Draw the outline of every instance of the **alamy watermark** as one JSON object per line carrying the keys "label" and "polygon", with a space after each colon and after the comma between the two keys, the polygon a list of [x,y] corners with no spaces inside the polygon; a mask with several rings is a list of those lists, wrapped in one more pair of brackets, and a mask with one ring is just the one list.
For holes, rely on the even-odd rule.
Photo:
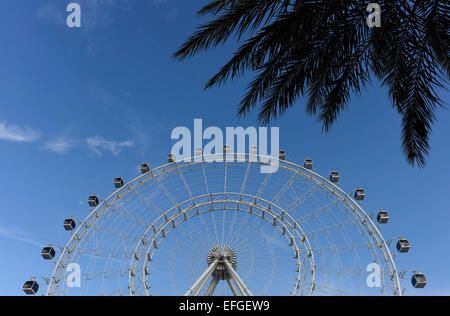
{"label": "alamy watermark", "polygon": [[66,22],[67,26],[70,28],[75,28],[73,27],[80,28],[81,26],[81,7],[78,3],[72,2],[72,3],[67,4],[66,11],[70,13],[67,17]]}
{"label": "alamy watermark", "polygon": [[[241,161],[245,160],[245,153],[250,152],[249,160],[255,162],[259,160],[262,164],[260,169],[261,173],[273,173],[277,171],[279,166],[279,127],[270,127],[270,154],[268,151],[268,127],[248,127],[245,129],[242,127],[226,127],[225,134],[219,127],[211,126],[203,130],[203,123],[202,119],[195,119],[193,134],[189,128],[182,126],[173,129],[171,135],[171,140],[179,140],[172,146],[171,153],[177,160],[201,162],[221,162],[225,160],[228,162]],[[195,149],[195,154],[192,160],[192,144]],[[203,140],[210,141],[203,146]],[[248,143],[248,151],[246,149],[246,143]],[[225,141],[224,134],[226,135]]]}
{"label": "alamy watermark", "polygon": [[81,286],[81,268],[79,264],[75,263],[70,263],[67,267],[66,271],[68,274],[66,279],[66,283],[68,288],[73,288],[75,287],[80,288]]}
{"label": "alamy watermark", "polygon": [[370,263],[366,268],[366,272],[370,273],[366,279],[366,283],[369,288],[373,288],[375,287],[380,288],[381,286],[381,268],[379,264],[375,263]]}
{"label": "alamy watermark", "polygon": [[379,4],[375,3],[370,3],[365,11],[370,12],[370,13],[366,21],[368,27],[370,28],[377,27],[381,27],[381,8]]}
{"label": "alamy watermark", "polygon": [[[75,2],[71,2],[66,6],[66,11],[70,13],[67,17],[66,23],[69,28],[81,28],[81,5]],[[375,3],[369,3],[366,10],[369,14],[367,18],[366,23],[369,28],[377,27],[381,27],[381,8],[379,4]]]}

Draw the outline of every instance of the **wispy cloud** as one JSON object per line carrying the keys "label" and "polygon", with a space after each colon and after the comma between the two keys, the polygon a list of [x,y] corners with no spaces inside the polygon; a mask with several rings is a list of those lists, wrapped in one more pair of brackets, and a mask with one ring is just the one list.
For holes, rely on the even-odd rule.
{"label": "wispy cloud", "polygon": [[153,0],[153,4],[156,5],[156,6],[169,1],[170,0]]}
{"label": "wispy cloud", "polygon": [[283,249],[286,247],[286,240],[282,238],[280,234],[272,232],[271,233],[265,232],[260,232],[263,237],[268,244],[274,247],[277,247]]}
{"label": "wispy cloud", "polygon": [[135,136],[136,141],[138,144],[139,150],[141,155],[144,155],[146,150],[147,150],[150,145],[150,139],[149,135],[144,128],[143,128],[137,123],[133,124],[126,124],[126,125],[132,132]]}
{"label": "wispy cloud", "polygon": [[89,85],[88,90],[91,95],[100,102],[97,103],[102,110],[109,110],[113,107],[118,107],[122,105],[122,102],[120,101],[120,97],[109,90],[95,85]]}
{"label": "wispy cloud", "polygon": [[69,140],[65,138],[62,137],[55,140],[51,141],[45,143],[43,147],[46,150],[59,154],[64,154],[71,148],[76,145],[75,141]]}
{"label": "wispy cloud", "polygon": [[[115,19],[114,17],[117,12],[122,12],[128,11],[132,5],[134,1],[124,0],[79,0],[79,3],[83,11],[83,16],[82,18],[84,26],[87,30],[91,30],[100,27],[107,27],[114,23]],[[119,11],[116,9],[120,9]]]}
{"label": "wispy cloud", "polygon": [[114,155],[118,155],[122,150],[122,149],[132,147],[134,146],[134,142],[130,140],[125,141],[121,142],[111,141],[106,140],[101,137],[98,136],[94,137],[90,137],[86,139],[86,141],[88,148],[99,156],[101,156],[106,150]]}
{"label": "wispy cloud", "polygon": [[39,8],[37,14],[39,18],[43,19],[58,25],[64,25],[65,23],[65,19],[63,15],[65,11],[63,7],[58,7],[53,3],[48,3],[50,4],[46,4]]}
{"label": "wispy cloud", "polygon": [[30,238],[20,236],[21,233],[14,230],[9,229],[4,227],[0,227],[0,236],[4,237],[18,241],[23,242],[40,247],[44,247],[42,246],[44,245]]}
{"label": "wispy cloud", "polygon": [[[178,9],[175,7],[173,7],[169,12],[164,15],[166,16],[164,16],[167,21],[172,21],[176,19],[178,15]],[[171,0],[153,0],[152,2],[155,7],[168,3]]]}
{"label": "wispy cloud", "polygon": [[178,11],[177,8],[173,8],[167,15],[166,13],[165,19],[169,21],[172,21],[176,19],[178,15]]}
{"label": "wispy cloud", "polygon": [[0,122],[0,139],[17,142],[33,142],[39,139],[41,133],[38,131],[28,127],[21,127],[17,125],[9,125],[5,122]]}

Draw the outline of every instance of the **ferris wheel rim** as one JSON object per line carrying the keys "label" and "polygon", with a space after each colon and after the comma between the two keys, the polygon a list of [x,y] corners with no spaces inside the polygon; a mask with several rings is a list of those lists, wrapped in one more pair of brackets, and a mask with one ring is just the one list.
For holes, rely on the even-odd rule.
{"label": "ferris wheel rim", "polygon": [[[149,260],[149,248],[145,249],[145,254],[142,256],[143,249],[137,254],[138,249],[149,244],[151,248],[161,231],[165,234],[164,238],[168,236],[171,231],[175,230],[175,226],[174,228],[164,233],[164,229],[171,224],[173,220],[191,210],[202,206],[226,203],[235,203],[238,205],[249,205],[248,201],[230,199],[222,200],[214,200],[210,199],[208,202],[200,203],[192,205],[169,218],[166,218],[166,214],[168,214],[175,209],[179,209],[180,205],[186,204],[208,196],[219,196],[221,195],[247,197],[255,201],[250,207],[260,208],[274,219],[280,220],[276,213],[271,213],[271,208],[265,208],[257,203],[256,200],[260,200],[279,209],[283,215],[280,222],[284,230],[281,231],[274,220],[273,224],[291,244],[289,246],[294,249],[295,248],[294,252],[296,256],[298,269],[297,274],[297,280],[294,289],[291,293],[295,295],[298,289],[300,280],[301,264],[299,254],[299,248],[293,234],[290,229],[294,230],[298,237],[302,239],[302,244],[306,244],[305,248],[311,261],[310,266],[314,269],[311,271],[312,275],[311,287],[309,293],[310,296],[314,290],[315,265],[314,260],[314,252],[311,246],[308,238],[302,227],[289,213],[285,212],[276,205],[265,199],[253,195],[233,192],[227,192],[225,193],[212,193],[196,197],[179,203],[173,206],[154,220],[154,221],[140,237],[135,250],[131,258],[129,280],[130,288],[130,295],[133,296],[135,271],[137,264],[141,257],[144,257],[144,267],[146,267]],[[200,212],[185,219],[175,225],[177,226],[194,217],[211,212],[222,210],[226,210],[238,212],[245,212],[252,215],[259,216],[259,214],[253,213],[242,209],[226,208],[216,208]],[[294,224],[293,228],[286,226],[290,223],[284,223],[284,216],[288,217]],[[155,232],[154,224],[163,218],[166,219]],[[148,274],[143,271],[143,277],[142,282],[146,283]],[[145,236],[152,230],[153,234],[145,241],[143,236]],[[149,295],[147,286],[145,287],[146,293]],[[270,220],[263,215],[262,219]],[[133,270],[133,264],[136,260],[136,264]],[[302,234],[297,233],[298,228]],[[155,246],[154,252],[159,248]],[[288,233],[291,238],[286,238]],[[156,236],[150,241],[151,236]]]}
{"label": "ferris wheel rim", "polygon": [[[213,154],[209,155],[201,155],[202,159],[200,162],[194,160],[200,156],[193,156],[187,159],[184,159],[164,164],[136,177],[125,184],[99,203],[81,223],[64,247],[53,270],[47,289],[46,295],[54,295],[58,284],[61,280],[59,278],[70,257],[72,251],[76,250],[78,244],[84,237],[91,227],[86,223],[94,217],[98,220],[116,202],[141,185],[161,175],[162,174],[154,175],[158,171],[165,170],[163,174],[178,170],[181,167],[187,167],[204,163],[203,159],[208,157],[212,158],[223,157],[223,154]],[[326,189],[329,193],[336,197],[343,197],[339,201],[345,203],[354,210],[362,222],[370,228],[383,253],[385,261],[388,265],[394,288],[394,295],[402,296],[398,272],[392,255],[388,245],[380,231],[373,221],[362,208],[349,194],[345,192],[338,186],[319,174],[298,164],[271,156],[245,153],[243,154],[237,153],[238,162],[246,162],[254,164],[263,165],[259,160],[266,159],[271,159],[276,161],[281,168],[291,172],[297,173],[306,179],[314,182],[321,187]],[[98,211],[103,209],[104,212],[98,216]],[[217,162],[226,161],[226,159],[215,161]],[[88,229],[83,232],[83,228]]]}

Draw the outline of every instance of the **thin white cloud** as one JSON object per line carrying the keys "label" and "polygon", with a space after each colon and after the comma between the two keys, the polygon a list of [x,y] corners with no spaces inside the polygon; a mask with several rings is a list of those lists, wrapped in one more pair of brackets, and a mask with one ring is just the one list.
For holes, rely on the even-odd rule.
{"label": "thin white cloud", "polygon": [[83,24],[89,31],[98,27],[107,27],[111,25],[115,22],[115,16],[120,12],[126,12],[133,5],[133,1],[125,0],[79,0],[79,3],[83,11],[83,18],[82,16]]}
{"label": "thin white cloud", "polygon": [[39,139],[41,133],[38,131],[28,127],[21,127],[17,125],[9,125],[5,122],[0,122],[0,139],[17,142],[33,142]]}
{"label": "thin white cloud", "polygon": [[65,154],[69,149],[75,145],[75,142],[64,138],[58,138],[58,139],[51,141],[45,143],[43,148],[46,150],[59,154]]}
{"label": "thin white cloud", "polygon": [[99,156],[101,156],[105,150],[117,156],[122,150],[122,149],[132,147],[134,146],[134,142],[130,140],[125,141],[121,142],[111,141],[105,140],[104,138],[96,136],[97,137],[90,137],[86,139],[86,141],[88,148]]}
{"label": "thin white cloud", "polygon": [[153,4],[156,6],[160,5],[161,4],[170,1],[168,0],[153,0]]}
{"label": "thin white cloud", "polygon": [[0,236],[4,237],[18,241],[23,242],[40,247],[44,247],[42,246],[44,245],[32,239],[20,236],[18,233],[18,232],[12,230],[4,227],[0,227]]}
{"label": "thin white cloud", "polygon": [[150,140],[149,133],[147,133],[145,129],[140,126],[138,122],[134,124],[126,124],[126,125],[135,135],[134,139],[135,138],[139,148],[141,156],[142,155],[144,155],[146,150],[149,148],[150,144]]}
{"label": "thin white cloud", "polygon": [[271,233],[259,231],[261,235],[268,244],[274,247],[277,247],[281,249],[285,249],[286,245],[286,241],[280,234],[272,232]]}
{"label": "thin white cloud", "polygon": [[63,12],[65,12],[64,7],[57,7],[55,4],[52,3],[44,5],[40,7],[37,13],[38,17],[44,20],[46,20],[58,25],[64,25],[65,23],[65,19],[63,15]]}
{"label": "thin white cloud", "polygon": [[177,8],[173,8],[165,17],[166,20],[171,21],[175,20],[176,19],[178,15],[178,11]]}

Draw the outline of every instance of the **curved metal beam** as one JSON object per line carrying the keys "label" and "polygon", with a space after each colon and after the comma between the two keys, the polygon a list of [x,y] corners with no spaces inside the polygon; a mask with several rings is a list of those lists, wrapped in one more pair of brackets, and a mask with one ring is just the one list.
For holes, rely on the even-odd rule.
{"label": "curved metal beam", "polygon": [[[193,161],[195,162],[179,164],[179,161],[163,165],[149,172],[134,179],[113,193],[105,200],[100,203],[86,218],[71,237],[61,254],[53,271],[47,290],[47,295],[54,295],[59,285],[65,283],[61,281],[62,274],[69,260],[74,254],[78,252],[78,244],[87,234],[100,217],[101,217],[119,200],[141,185],[163,174],[165,174],[182,167],[192,166],[203,162],[203,158],[201,162]],[[339,201],[351,209],[357,214],[356,218],[364,225],[370,234],[375,240],[375,247],[378,243],[379,246],[373,248],[381,248],[386,263],[390,271],[395,291],[393,295],[402,295],[398,272],[393,257],[387,244],[380,232],[369,216],[364,211],[351,197],[336,185],[314,172],[296,164],[283,160],[278,160],[280,168],[286,170],[298,173],[304,178],[321,185]],[[251,162],[253,164],[261,164],[257,158],[265,158],[276,159],[276,157],[269,157],[260,155],[237,153],[236,155],[239,162],[239,157],[243,157],[245,161]],[[217,156],[216,154],[203,156]]]}

